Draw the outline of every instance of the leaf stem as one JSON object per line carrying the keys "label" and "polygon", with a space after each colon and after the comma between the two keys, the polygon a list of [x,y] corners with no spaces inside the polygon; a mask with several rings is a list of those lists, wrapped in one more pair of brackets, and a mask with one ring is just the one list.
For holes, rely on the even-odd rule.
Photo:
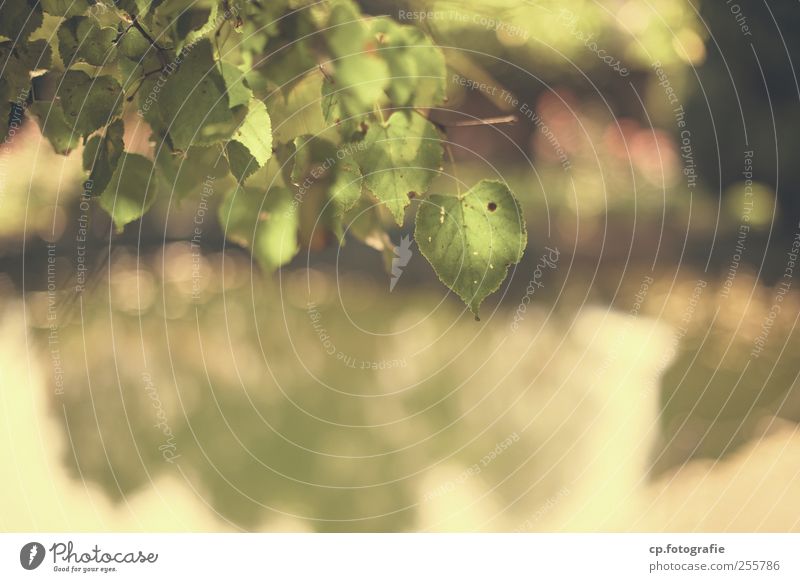
{"label": "leaf stem", "polygon": [[325,69],[322,62],[318,62],[318,68],[325,79],[329,84],[334,85],[335,85],[335,82],[333,78]]}
{"label": "leaf stem", "polygon": [[379,118],[381,122],[382,127],[387,127],[387,123],[382,111],[380,107],[376,102],[374,106],[374,111]]}

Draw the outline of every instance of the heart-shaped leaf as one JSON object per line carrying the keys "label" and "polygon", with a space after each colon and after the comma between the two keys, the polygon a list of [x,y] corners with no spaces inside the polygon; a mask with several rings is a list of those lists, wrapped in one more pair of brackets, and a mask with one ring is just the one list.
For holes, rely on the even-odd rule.
{"label": "heart-shaped leaf", "polygon": [[458,196],[432,195],[421,203],[416,218],[415,238],[422,253],[431,264],[442,282],[459,296],[477,317],[480,305],[487,296],[497,290],[506,277],[509,265],[516,264],[521,260],[527,241],[527,232],[520,205],[505,183],[484,179],[467,192]]}

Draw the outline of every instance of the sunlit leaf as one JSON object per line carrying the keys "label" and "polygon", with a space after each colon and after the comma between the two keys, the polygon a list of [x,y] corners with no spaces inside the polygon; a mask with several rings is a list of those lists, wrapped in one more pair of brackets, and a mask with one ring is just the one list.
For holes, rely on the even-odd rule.
{"label": "sunlit leaf", "polygon": [[37,0],[6,0],[0,3],[0,35],[7,37],[16,43],[23,42],[37,29],[41,26],[43,20],[42,7]]}
{"label": "sunlit leaf", "polygon": [[399,25],[387,17],[375,19],[372,23],[372,29],[380,49],[379,54],[388,64],[391,80],[387,88],[387,92],[392,102],[397,106],[407,105],[425,108],[440,105],[444,102],[446,91],[446,69],[444,55],[421,30],[413,26]]}
{"label": "sunlit leaf", "polygon": [[30,111],[35,115],[41,131],[51,144],[54,150],[61,155],[68,155],[80,142],[80,137],[68,121],[60,103],[47,101],[35,101],[30,106]]}
{"label": "sunlit leaf", "polygon": [[354,6],[348,3],[343,3],[333,8],[329,22],[328,45],[333,58],[330,64],[333,68],[332,83],[343,116],[352,116],[371,111],[374,106],[384,95],[384,88],[390,83],[390,74],[388,66],[377,51],[375,38]]}
{"label": "sunlit leaf", "polygon": [[84,14],[89,8],[89,2],[86,0],[40,0],[44,12],[56,16],[69,17]]}
{"label": "sunlit leaf", "polygon": [[159,109],[160,117],[171,137],[174,147],[185,151],[191,145],[209,145],[230,138],[238,125],[237,120],[228,103],[225,82],[213,58],[211,43],[205,39],[195,45],[184,55],[176,71],[169,76],[158,94],[155,105]]}
{"label": "sunlit leaf", "polygon": [[166,180],[169,187],[168,194],[173,201],[179,202],[185,198],[192,197],[196,198],[201,195],[204,181],[217,180],[229,176],[229,167],[221,146],[191,146],[188,151],[174,152],[165,144],[159,143],[156,148],[156,166]]}
{"label": "sunlit leaf", "polygon": [[366,185],[373,194],[388,207],[399,226],[403,223],[404,211],[410,200],[410,195],[426,192],[442,161],[442,151],[436,130],[431,123],[419,115],[396,112],[389,117],[385,124],[375,123],[368,129],[364,142],[363,150],[359,154],[359,161]]}
{"label": "sunlit leaf", "polygon": [[89,179],[95,192],[103,192],[110,181],[124,150],[123,136],[124,128],[123,120],[117,120],[106,128],[104,136],[95,135],[87,143],[83,153],[83,168],[91,173]]}
{"label": "sunlit leaf", "polygon": [[222,61],[220,64],[222,74],[227,90],[228,104],[231,109],[242,105],[247,105],[252,98],[252,92],[246,82],[244,73],[236,66]]}
{"label": "sunlit leaf", "polygon": [[507,275],[508,267],[521,261],[527,241],[527,233],[520,206],[507,186],[500,181],[483,180],[467,192],[458,196],[430,195],[419,207],[416,219],[415,238],[421,252],[431,264],[442,282],[459,296],[477,317],[480,305],[487,296],[497,290]]}
{"label": "sunlit leaf", "polygon": [[31,75],[34,70],[49,68],[51,64],[52,52],[48,43],[43,39],[24,43],[0,42],[0,60],[3,80],[9,84],[9,99],[14,102],[22,91],[27,93],[31,86]]}
{"label": "sunlit leaf", "polygon": [[58,94],[67,120],[75,129],[78,134],[85,136],[109,123],[112,119],[121,113],[122,105],[122,92],[119,83],[112,77],[108,76],[92,77],[82,71],[71,71],[66,72],[60,86]]}
{"label": "sunlit leaf", "polygon": [[271,272],[291,261],[299,250],[297,239],[297,231],[299,224],[299,213],[293,203],[292,193],[284,188],[277,187],[269,190],[266,194],[256,188],[236,188],[219,208],[219,218],[227,238],[250,249],[254,257],[266,272]]}
{"label": "sunlit leaf", "polygon": [[322,76],[320,72],[315,70],[290,88],[287,94],[277,89],[267,98],[267,107],[275,121],[273,135],[275,142],[280,143],[287,143],[292,141],[300,135],[317,135],[327,128],[322,116],[320,87],[322,82]]}
{"label": "sunlit leaf", "polygon": [[140,218],[152,205],[155,201],[159,184],[159,179],[152,162],[141,155],[124,153],[120,158],[111,178],[108,184],[100,196],[100,205],[111,216],[117,231],[121,232],[126,225]]}
{"label": "sunlit leaf", "polygon": [[59,51],[62,61],[68,66],[76,62],[83,61],[96,66],[107,64],[109,57],[114,46],[113,42],[117,33],[113,28],[100,26],[95,19],[82,16],[74,16],[62,22],[58,30]]}
{"label": "sunlit leaf", "polygon": [[227,154],[232,174],[242,181],[265,164],[272,155],[272,135],[270,118],[264,103],[258,100],[252,100],[246,117],[226,147]]}

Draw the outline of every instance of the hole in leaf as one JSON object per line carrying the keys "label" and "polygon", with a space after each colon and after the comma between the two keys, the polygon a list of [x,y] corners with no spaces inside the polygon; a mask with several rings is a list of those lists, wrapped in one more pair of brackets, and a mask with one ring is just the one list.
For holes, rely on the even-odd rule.
{"label": "hole in leaf", "polygon": [[497,204],[494,202],[489,202],[487,206],[489,212],[494,212],[497,208]]}

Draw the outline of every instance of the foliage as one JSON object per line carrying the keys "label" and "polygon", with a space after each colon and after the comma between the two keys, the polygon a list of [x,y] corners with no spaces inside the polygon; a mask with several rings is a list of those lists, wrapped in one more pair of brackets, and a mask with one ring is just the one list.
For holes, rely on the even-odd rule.
{"label": "foliage", "polygon": [[507,265],[520,262],[527,240],[527,234],[519,205],[506,185],[497,181],[483,180],[469,191],[457,197],[433,195],[419,207],[417,217],[416,240],[422,252],[437,271],[441,280],[458,294],[476,315],[483,299],[498,288],[506,276]]}
{"label": "foliage", "polygon": [[[460,296],[476,315],[481,301],[500,286],[510,265],[520,261],[526,242],[525,227],[517,200],[504,183],[481,182],[464,195],[429,194],[432,181],[443,171],[443,128],[429,121],[430,110],[445,104],[447,71],[444,54],[420,28],[383,17],[366,17],[352,0],[329,0],[318,4],[293,0],[258,1],[104,0],[97,2],[48,0],[7,2],[0,7],[0,57],[5,61],[0,87],[3,120],[10,118],[22,92],[26,108],[57,152],[66,155],[82,145],[83,165],[101,208],[111,216],[118,231],[145,214],[159,196],[174,195],[180,200],[197,193],[208,175],[227,193],[218,213],[227,237],[248,247],[267,272],[285,265],[304,247],[317,248],[333,234],[343,244],[345,232],[367,242],[404,223],[408,206],[417,203],[416,240],[442,281]],[[125,136],[142,124],[151,132],[150,153],[126,150]],[[52,34],[36,33],[49,26]]]}

